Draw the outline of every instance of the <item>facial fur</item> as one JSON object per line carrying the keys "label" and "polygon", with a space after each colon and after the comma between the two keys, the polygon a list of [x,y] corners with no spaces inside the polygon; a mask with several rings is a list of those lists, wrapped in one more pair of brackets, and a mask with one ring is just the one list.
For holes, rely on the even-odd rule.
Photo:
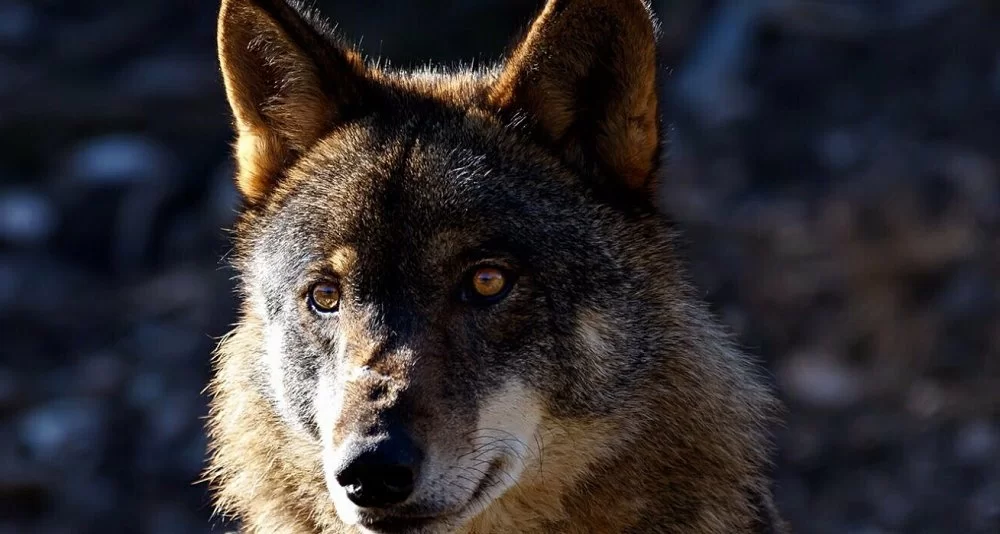
{"label": "facial fur", "polygon": [[[242,301],[242,321],[219,348],[212,390],[212,470],[221,508],[240,517],[247,532],[721,532],[748,531],[771,505],[762,470],[766,462],[765,426],[773,404],[745,359],[733,350],[694,296],[673,253],[671,229],[653,203],[661,140],[656,95],[655,25],[642,2],[602,0],[551,1],[506,63],[481,71],[396,73],[377,71],[330,34],[316,16],[281,0],[228,0],[220,13],[220,58],[237,129],[238,184],[246,203],[235,232]],[[361,506],[344,481],[345,465],[401,435],[414,452],[412,492],[390,505]],[[470,294],[470,279],[484,266],[503,274],[504,290],[496,299]],[[336,308],[320,310],[311,297],[318,283],[336,290]],[[565,45],[565,53],[544,52]]]}

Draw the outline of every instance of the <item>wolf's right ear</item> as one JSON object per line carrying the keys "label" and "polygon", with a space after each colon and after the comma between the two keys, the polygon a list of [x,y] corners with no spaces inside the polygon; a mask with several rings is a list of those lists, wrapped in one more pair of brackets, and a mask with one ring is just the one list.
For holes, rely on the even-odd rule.
{"label": "wolf's right ear", "polygon": [[599,169],[604,177],[630,189],[648,194],[654,190],[655,174],[659,164],[661,131],[658,107],[658,73],[656,47],[657,24],[646,0],[548,0],[524,39],[515,49],[486,98],[492,107],[510,115],[522,113],[533,122],[541,139],[566,160],[580,166]]}
{"label": "wolf's right ear", "polygon": [[218,51],[228,100],[234,114],[238,136],[236,153],[238,190],[252,203],[262,200],[272,190],[281,171],[335,126],[360,108],[365,78],[364,62],[358,53],[334,41],[322,23],[312,14],[293,7],[285,0],[223,0],[218,23]]}

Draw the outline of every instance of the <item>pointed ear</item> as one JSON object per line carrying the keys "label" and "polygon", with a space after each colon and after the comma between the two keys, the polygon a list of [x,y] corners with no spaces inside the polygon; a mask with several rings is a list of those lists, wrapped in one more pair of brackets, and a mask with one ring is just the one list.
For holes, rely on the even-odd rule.
{"label": "pointed ear", "polygon": [[657,76],[656,25],[648,6],[641,0],[549,0],[524,39],[516,48],[487,97],[490,105],[509,113],[523,112],[535,123],[541,138],[571,163],[599,171],[601,175],[635,190],[649,189],[659,163],[660,141]]}
{"label": "pointed ear", "polygon": [[326,27],[313,15],[290,6],[286,0],[223,0],[218,23],[218,50],[227,96],[235,118],[237,133],[237,186],[250,203],[262,200],[272,189],[280,172],[339,122],[358,109],[365,76],[363,61],[357,53],[335,42]]}

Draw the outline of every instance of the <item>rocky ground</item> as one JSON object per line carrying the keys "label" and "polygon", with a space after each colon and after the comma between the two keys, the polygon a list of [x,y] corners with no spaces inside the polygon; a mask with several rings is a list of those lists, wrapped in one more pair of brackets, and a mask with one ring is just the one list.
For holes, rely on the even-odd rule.
{"label": "rocky ground", "polygon": [[[790,410],[781,430],[775,472],[780,505],[799,533],[994,533],[1000,530],[1000,140],[1000,9],[987,0],[720,0],[660,0],[666,58],[675,68],[665,90],[672,129],[671,166],[662,201],[686,229],[693,272],[710,301],[748,349],[762,356]],[[233,319],[230,272],[224,260],[235,201],[227,154],[230,131],[214,57],[214,2],[96,0],[91,2],[0,0],[0,533],[141,532],[160,534],[212,532],[225,526],[212,517],[204,486],[196,483],[204,456],[203,416],[209,351]],[[379,8],[358,0],[321,2],[368,51],[400,63],[486,59],[499,54],[509,32],[526,22],[538,1],[393,2]]]}

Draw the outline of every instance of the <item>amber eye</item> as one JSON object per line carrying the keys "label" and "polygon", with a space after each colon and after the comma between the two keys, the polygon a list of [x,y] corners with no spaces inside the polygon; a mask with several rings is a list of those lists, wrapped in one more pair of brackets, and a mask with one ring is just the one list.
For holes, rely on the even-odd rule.
{"label": "amber eye", "polygon": [[506,296],[512,284],[511,276],[501,268],[490,266],[482,266],[472,270],[468,277],[464,294],[465,300],[483,303],[494,303]]}
{"label": "amber eye", "polygon": [[340,300],[340,288],[336,283],[324,282],[315,284],[310,290],[308,298],[310,306],[316,311],[322,313],[332,313],[338,311]]}

